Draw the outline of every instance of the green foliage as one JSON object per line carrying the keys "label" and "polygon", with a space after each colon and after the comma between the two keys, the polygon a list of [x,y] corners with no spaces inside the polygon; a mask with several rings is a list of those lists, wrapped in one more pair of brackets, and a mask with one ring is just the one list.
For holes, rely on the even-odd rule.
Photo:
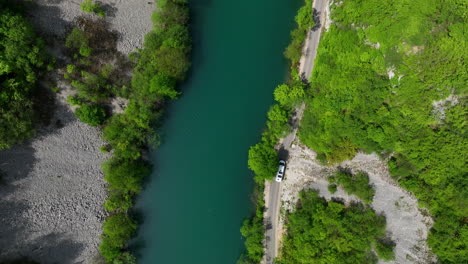
{"label": "green foliage", "polygon": [[80,9],[85,12],[92,13],[94,13],[101,17],[104,17],[105,15],[105,10],[102,8],[100,3],[95,2],[92,0],[84,0],[80,5]]}
{"label": "green foliage", "polygon": [[107,211],[111,212],[116,211],[120,211],[125,212],[131,208],[133,204],[132,197],[132,195],[127,192],[122,191],[110,188],[109,192],[109,196],[107,200],[105,201],[104,206]]}
{"label": "green foliage", "polygon": [[[333,163],[348,159],[359,150],[394,153],[389,163],[391,172],[402,186],[411,191],[418,197],[420,206],[427,207],[436,220],[428,238],[429,245],[443,263],[461,263],[468,258],[466,223],[468,198],[466,158],[467,150],[466,109],[467,55],[468,36],[466,28],[467,8],[465,1],[456,0],[438,1],[417,0],[413,1],[395,0],[374,1],[362,0],[358,1],[343,1],[342,5],[332,7],[332,18],[334,25],[323,35],[311,80],[311,90],[299,133],[301,140]],[[395,77],[386,73],[391,69]],[[434,101],[443,107],[436,107]]]}
{"label": "green foliage", "polygon": [[305,0],[304,5],[299,9],[298,13],[295,18],[298,28],[297,28],[291,32],[291,36],[292,40],[285,52],[285,57],[291,61],[292,69],[296,67],[302,55],[302,47],[307,35],[307,31],[309,31],[315,25],[313,17],[312,0]]}
{"label": "green foliage", "polygon": [[139,193],[141,189],[141,183],[143,178],[150,174],[151,171],[148,163],[141,160],[126,159],[122,159],[114,157],[102,164],[105,179],[109,184],[111,188],[117,190],[121,191],[125,193]]}
{"label": "green foliage", "polygon": [[66,39],[65,44],[66,47],[75,50],[81,49],[79,48],[83,47],[88,47],[89,43],[89,40],[84,31],[76,27],[72,29],[72,30]]}
{"label": "green foliage", "polygon": [[333,194],[337,191],[337,185],[335,184],[329,184],[328,187],[329,192]]}
{"label": "green foliage", "polygon": [[90,56],[92,53],[92,48],[86,46],[82,46],[81,48],[80,46],[79,53],[80,55],[86,57]]}
{"label": "green foliage", "polygon": [[[148,144],[157,145],[157,135],[154,131],[155,121],[159,119],[162,113],[161,109],[167,99],[175,99],[180,93],[175,89],[178,81],[183,80],[189,65],[190,40],[188,32],[188,10],[186,1],[167,0],[158,2],[158,8],[153,15],[154,29],[145,37],[144,48],[133,54],[131,58],[135,65],[131,81],[131,89],[123,91],[127,86],[123,85],[118,86],[108,80],[114,76],[114,71],[122,70],[112,65],[111,60],[107,63],[100,63],[101,67],[98,72],[91,73],[86,71],[78,77],[79,95],[88,100],[101,100],[115,94],[126,94],[130,102],[123,113],[113,115],[106,123],[102,136],[109,144],[106,149],[112,149],[112,157],[102,165],[106,181],[109,183],[109,197],[104,205],[107,211],[119,216],[118,221],[106,228],[109,218],[105,223],[104,234],[100,248],[101,254],[108,262],[116,264],[133,264],[137,262],[133,256],[124,250],[126,242],[134,233],[136,226],[131,218],[126,214],[133,204],[133,197],[140,192],[143,179],[151,173],[150,165],[142,159],[142,152]],[[93,61],[95,54],[99,54],[99,47],[90,46],[93,51],[88,58]],[[122,225],[131,225],[127,229]],[[90,68],[95,64],[91,63]]]}
{"label": "green foliage", "polygon": [[272,179],[275,175],[278,163],[278,159],[277,154],[273,147],[269,144],[263,141],[253,146],[249,149],[248,162],[249,168],[254,171],[256,176],[255,178],[257,182],[260,182],[267,179],[268,180]]}
{"label": "green foliage", "polygon": [[121,256],[121,250],[126,244],[129,239],[133,236],[136,231],[137,227],[136,223],[127,215],[124,213],[118,213],[108,217],[105,221],[103,225],[103,229],[102,242],[99,248],[102,256],[107,260],[105,261],[111,262]]}
{"label": "green foliage", "polygon": [[126,75],[129,70],[129,66],[122,55],[116,50],[116,43],[117,39],[115,33],[110,30],[107,22],[84,17],[77,18],[77,26],[73,28],[67,37],[65,43],[73,63],[66,66],[66,73],[64,76],[77,91],[78,95],[84,100],[96,103],[104,103],[109,98],[113,96],[120,96],[127,93],[126,88],[130,83],[130,78]]}
{"label": "green foliage", "polygon": [[[328,179],[330,183],[335,183],[335,192],[336,190],[336,185],[342,185],[344,189],[347,193],[355,195],[362,200],[367,203],[371,203],[372,202],[375,191],[372,186],[369,185],[369,178],[366,173],[361,171],[354,175],[350,172],[346,170],[340,170],[335,173],[336,174]],[[329,189],[334,187],[329,187]]]}
{"label": "green foliage", "polygon": [[296,211],[287,215],[287,235],[284,240],[281,256],[278,263],[288,264],[301,263],[341,263],[345,264],[366,263],[377,263],[377,257],[372,253],[372,248],[379,240],[384,238],[386,233],[385,217],[376,215],[374,211],[360,204],[354,204],[347,208],[343,204],[332,201],[328,202],[313,191],[301,192],[300,205]]}
{"label": "green foliage", "polygon": [[83,103],[82,99],[80,98],[76,95],[69,95],[67,98],[67,103],[73,106],[81,106]]}
{"label": "green foliage", "polygon": [[254,216],[250,219],[245,220],[241,228],[241,234],[245,237],[245,241],[246,253],[241,256],[237,263],[238,264],[244,263],[247,264],[259,263],[263,256],[264,250],[262,242],[265,237],[265,233],[263,220],[264,200],[263,201],[264,186],[263,182],[256,184],[254,193],[254,197],[256,202],[256,212]]}
{"label": "green foliage", "polygon": [[14,12],[5,6],[0,9],[0,149],[8,148],[15,143],[19,143],[30,137],[34,134],[34,120],[33,103],[32,98],[35,91],[38,75],[37,71],[46,67],[46,57],[44,43],[41,39],[37,37],[30,22],[21,14]]}
{"label": "green foliage", "polygon": [[300,29],[306,29],[306,30],[311,28],[315,25],[313,15],[312,0],[305,0],[305,4],[299,9],[298,13],[295,18],[295,20],[297,24]]}
{"label": "green foliage", "polygon": [[256,262],[260,262],[262,258],[264,249],[262,243],[263,238],[264,240],[264,228],[263,219],[258,217],[254,217],[253,219],[249,219],[245,220],[242,226],[241,230],[241,234],[246,238],[245,245],[247,251],[248,257],[252,260]]}
{"label": "green foliage", "polygon": [[96,105],[83,104],[81,107],[77,108],[75,112],[75,115],[83,122],[92,126],[96,126],[100,125],[104,122],[106,118],[106,114],[104,109],[102,106]]}
{"label": "green foliage", "polygon": [[378,240],[375,246],[375,250],[379,258],[385,261],[395,260],[395,255],[394,251],[395,243],[386,237],[385,239]]}
{"label": "green foliage", "polygon": [[303,100],[305,96],[304,84],[301,82],[297,82],[292,85],[284,84],[283,84],[277,87],[274,92],[274,96],[276,101],[283,106],[292,106],[297,103]]}
{"label": "green foliage", "polygon": [[128,252],[124,252],[117,258],[111,263],[114,264],[137,264],[137,260],[135,256]]}

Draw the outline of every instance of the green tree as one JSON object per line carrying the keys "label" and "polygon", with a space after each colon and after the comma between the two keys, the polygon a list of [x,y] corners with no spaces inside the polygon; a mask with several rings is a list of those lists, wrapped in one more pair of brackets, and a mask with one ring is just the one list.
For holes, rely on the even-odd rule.
{"label": "green tree", "polygon": [[81,121],[92,126],[96,126],[100,125],[104,122],[106,118],[106,114],[104,108],[100,106],[96,105],[83,104],[78,108],[76,109],[75,114]]}
{"label": "green tree", "polygon": [[0,149],[8,148],[13,144],[21,142],[34,134],[34,124],[33,97],[36,90],[37,72],[45,67],[46,57],[44,43],[41,39],[37,37],[30,22],[23,15],[14,12],[5,6],[0,9]]}
{"label": "green tree", "polygon": [[302,83],[298,82],[297,84],[291,85],[283,84],[279,86],[275,89],[274,94],[275,100],[281,104],[283,106],[290,106],[304,99],[305,93]]}
{"label": "green tree", "polygon": [[251,170],[255,172],[256,177],[256,181],[262,181],[266,179],[268,180],[272,179],[275,175],[278,161],[278,157],[276,152],[271,145],[264,142],[262,142],[252,146],[249,150],[248,161],[248,165]]}
{"label": "green tree", "polygon": [[149,164],[141,160],[124,159],[116,158],[115,157],[103,163],[103,171],[105,176],[105,180],[109,183],[112,188],[125,192],[139,193],[141,189],[141,183],[143,178],[150,174],[150,168]]}
{"label": "green tree", "polygon": [[372,246],[385,236],[385,217],[376,215],[374,211],[360,204],[354,204],[347,208],[343,204],[332,201],[328,202],[313,191],[306,191],[301,193],[300,200],[300,205],[295,212],[287,214],[287,235],[284,240],[281,256],[278,263],[290,264],[301,263],[341,263],[345,264],[364,263],[377,263],[377,258],[372,251]]}
{"label": "green tree", "polygon": [[121,249],[125,246],[127,241],[133,236],[136,231],[137,227],[136,223],[127,215],[124,213],[118,213],[108,217],[105,221],[103,225],[103,232],[102,241],[99,249],[100,249],[101,254],[108,262],[112,262],[121,255]]}

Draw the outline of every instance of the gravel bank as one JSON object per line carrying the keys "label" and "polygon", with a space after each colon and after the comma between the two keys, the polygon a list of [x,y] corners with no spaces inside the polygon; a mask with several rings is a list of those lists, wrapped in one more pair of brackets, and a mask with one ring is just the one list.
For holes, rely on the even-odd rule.
{"label": "gravel bank", "polygon": [[313,189],[318,190],[320,195],[328,200],[335,198],[343,199],[347,205],[352,201],[360,201],[355,195],[348,195],[340,186],[335,194],[331,194],[328,190],[328,184],[327,177],[331,176],[336,171],[338,166],[349,168],[354,172],[361,170],[368,173],[370,182],[376,191],[371,207],[378,213],[386,216],[387,224],[387,232],[396,244],[395,251],[396,261],[385,262],[381,261],[378,263],[389,263],[394,264],[413,263],[422,264],[435,263],[436,259],[429,251],[426,241],[429,229],[432,225],[432,219],[425,211],[418,208],[417,200],[412,193],[405,191],[391,178],[386,163],[375,154],[368,155],[359,153],[353,159],[331,167],[321,165],[316,159],[316,153],[302,144],[297,138],[289,153],[289,157],[282,188],[281,199],[283,203],[282,210],[293,210],[298,198],[299,192],[304,189]]}
{"label": "gravel bank", "polygon": [[[0,152],[0,169],[3,175],[3,182],[0,187],[0,260],[22,257],[30,257],[43,263],[91,263],[91,259],[96,256],[102,230],[102,223],[106,215],[102,205],[106,197],[105,184],[100,166],[107,156],[100,152],[99,147],[105,143],[100,138],[100,129],[90,127],[76,120],[70,108],[64,102],[70,90],[64,87],[56,97],[57,105],[52,118],[51,125],[42,129],[35,138],[24,144],[16,146],[9,150]],[[155,8],[154,1],[130,0],[103,0],[102,2],[108,14],[106,18],[113,29],[120,33],[117,49],[121,52],[128,53],[142,46],[144,35],[152,29],[151,15]],[[80,10],[80,0],[35,0],[29,16],[38,30],[52,43],[57,39],[63,39],[66,29],[76,17],[83,14]],[[51,52],[61,54],[57,50]]]}
{"label": "gravel bank", "polygon": [[[4,173],[4,184],[0,185],[0,249],[0,259],[28,256],[43,263],[83,263],[97,252],[102,222],[106,215],[101,205],[106,198],[105,185],[99,164],[106,158],[98,149],[104,143],[100,138],[99,129],[90,127],[76,120],[67,106],[61,105],[54,118],[53,126],[41,132],[39,136],[28,143],[0,152],[0,168]],[[64,126],[58,130],[55,126],[58,119]]]}

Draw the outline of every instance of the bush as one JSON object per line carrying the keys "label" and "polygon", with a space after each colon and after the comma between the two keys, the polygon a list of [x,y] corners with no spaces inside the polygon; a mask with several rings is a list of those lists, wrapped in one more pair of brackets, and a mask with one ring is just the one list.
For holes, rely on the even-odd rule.
{"label": "bush", "polygon": [[333,194],[336,193],[337,189],[337,185],[335,184],[329,184],[328,187],[329,192]]}
{"label": "bush", "polygon": [[105,10],[102,8],[100,3],[94,2],[92,1],[94,0],[84,0],[80,5],[80,7],[82,11],[90,13],[94,13],[101,17],[104,17],[105,15]]}
{"label": "bush", "polygon": [[376,215],[374,211],[360,204],[356,204],[346,207],[343,204],[332,201],[328,202],[314,191],[306,191],[301,193],[300,198],[300,206],[294,212],[287,215],[286,226],[288,231],[283,243],[283,246],[278,263],[284,264],[301,263],[377,263],[377,259],[372,252],[372,246],[385,236],[385,217]]}
{"label": "bush", "polygon": [[262,182],[256,184],[254,192],[255,203],[256,207],[256,212],[254,216],[250,219],[244,221],[240,230],[243,237],[245,237],[245,242],[244,242],[246,250],[245,254],[241,255],[236,264],[248,264],[259,263],[263,256],[264,252],[262,243],[265,238],[265,229],[263,220],[264,202],[264,185]]}
{"label": "bush", "polygon": [[361,171],[354,175],[350,172],[345,170],[340,170],[336,172],[334,177],[329,177],[329,182],[333,182],[338,185],[342,185],[344,189],[347,193],[355,195],[362,200],[367,203],[371,203],[372,202],[375,191],[369,184],[369,178],[366,173]]}
{"label": "bush", "polygon": [[75,114],[81,121],[92,126],[97,126],[102,124],[106,119],[106,114],[104,108],[100,106],[96,105],[83,104],[82,106],[76,109]]}
{"label": "bush", "polygon": [[124,159],[114,156],[114,157],[102,164],[105,179],[113,189],[119,190],[125,193],[139,193],[141,189],[141,185],[142,179],[150,174],[151,168],[148,163],[141,160]]}
{"label": "bush", "polygon": [[118,258],[121,254],[121,250],[126,244],[129,239],[133,236],[136,231],[137,227],[136,223],[128,216],[124,213],[118,213],[108,217],[105,221],[103,225],[103,231],[102,242],[99,248],[101,254],[107,261],[112,263],[114,259]]}
{"label": "bush", "polygon": [[67,98],[67,103],[73,106],[79,106],[83,105],[83,101],[76,95],[69,95]]}
{"label": "bush", "polygon": [[387,238],[388,239],[384,239],[377,241],[375,248],[376,253],[377,253],[379,258],[385,261],[395,260],[395,255],[394,251],[395,243],[389,239]]}
{"label": "bush", "polygon": [[0,8],[0,82],[1,86],[0,91],[0,150],[8,148],[34,135],[34,111],[33,97],[36,90],[36,84],[38,76],[38,72],[46,67],[46,55],[44,42],[36,35],[30,22],[21,14],[11,10],[5,5]]}

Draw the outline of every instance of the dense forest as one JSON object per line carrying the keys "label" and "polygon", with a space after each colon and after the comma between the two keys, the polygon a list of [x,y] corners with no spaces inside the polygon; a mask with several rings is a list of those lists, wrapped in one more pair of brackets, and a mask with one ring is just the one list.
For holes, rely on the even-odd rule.
{"label": "dense forest", "polygon": [[37,84],[39,72],[47,68],[47,59],[44,42],[36,35],[30,22],[23,16],[19,5],[12,5],[3,0],[0,0],[0,150],[11,147],[12,144],[19,143],[33,135],[35,126],[34,95],[37,91]]}
{"label": "dense forest", "polygon": [[373,210],[359,203],[346,207],[342,203],[332,201],[328,202],[314,191],[309,190],[301,193],[300,199],[297,208],[294,212],[287,215],[286,222],[287,233],[284,239],[281,256],[277,262],[285,264],[300,263],[341,263],[345,264],[366,263],[377,263],[378,258],[385,260],[390,260],[394,258],[393,248],[395,244],[386,237],[386,226],[385,217],[377,215]]}
{"label": "dense forest", "polygon": [[372,1],[368,0],[352,1],[346,0],[332,6],[332,24],[321,41],[306,101],[307,107],[300,129],[300,140],[316,151],[321,159],[332,164],[351,158],[359,151],[382,153],[382,158],[389,158],[389,167],[394,178],[405,188],[411,191],[418,197],[420,206],[428,208],[436,221],[428,238],[429,245],[443,263],[464,263],[468,258],[468,229],[466,224],[468,197],[466,160],[468,140],[466,127],[466,97],[468,78],[468,68],[466,62],[468,58],[468,6],[465,0],[417,0],[413,1],[399,0]]}

